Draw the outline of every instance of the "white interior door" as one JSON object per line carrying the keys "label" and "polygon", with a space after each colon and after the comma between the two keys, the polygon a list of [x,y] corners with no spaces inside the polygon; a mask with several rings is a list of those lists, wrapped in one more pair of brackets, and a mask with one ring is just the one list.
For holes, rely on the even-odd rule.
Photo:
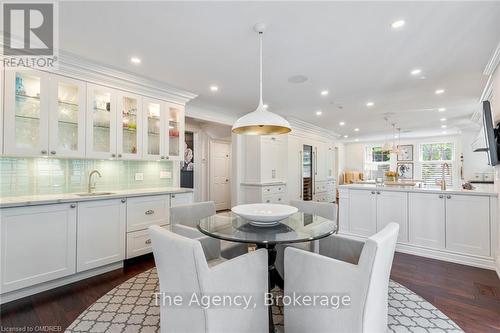
{"label": "white interior door", "polygon": [[211,141],[210,150],[210,159],[211,163],[210,172],[210,197],[215,203],[217,210],[229,209],[231,201],[230,185],[231,173],[230,167],[231,163],[231,143],[222,141]]}

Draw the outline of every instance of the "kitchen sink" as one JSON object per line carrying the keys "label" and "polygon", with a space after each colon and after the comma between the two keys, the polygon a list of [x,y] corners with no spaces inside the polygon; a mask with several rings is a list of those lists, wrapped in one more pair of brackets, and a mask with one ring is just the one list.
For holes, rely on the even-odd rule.
{"label": "kitchen sink", "polygon": [[98,196],[111,195],[116,193],[110,192],[93,192],[91,193],[79,193],[75,195],[83,197],[92,196]]}

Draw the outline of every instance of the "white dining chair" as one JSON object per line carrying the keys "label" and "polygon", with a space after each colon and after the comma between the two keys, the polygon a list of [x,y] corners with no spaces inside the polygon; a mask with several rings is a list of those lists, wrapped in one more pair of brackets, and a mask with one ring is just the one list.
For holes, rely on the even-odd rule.
{"label": "white dining chair", "polygon": [[[312,306],[285,306],[284,314],[286,333],[319,332],[355,332],[386,333],[387,329],[388,305],[388,291],[389,279],[399,228],[397,223],[389,223],[385,228],[365,241],[358,258],[353,262],[345,262],[336,258],[337,253],[332,252],[327,256],[309,252],[290,247],[285,250],[285,295],[295,294],[338,296],[350,296],[350,304],[344,308],[334,309],[330,307]],[[340,253],[341,258],[346,253]]]}
{"label": "white dining chair", "polygon": [[[301,212],[314,215],[317,215],[330,220],[336,220],[336,205],[333,203],[328,203],[311,201],[295,200],[291,200],[290,205],[295,207]],[[303,250],[315,252],[317,253],[320,245],[319,241],[313,241],[311,242],[295,243],[284,245],[278,245],[276,248],[277,254],[275,264],[276,268],[282,277],[284,274],[284,251],[287,246],[292,246]]]}
{"label": "white dining chair", "polygon": [[203,234],[197,229],[198,222],[202,219],[216,214],[216,207],[213,201],[200,202],[172,207],[170,209],[171,230],[176,233],[183,235],[189,238],[197,238],[202,244],[207,260],[218,258],[219,256],[226,259],[230,259],[248,252],[248,246],[244,244],[218,240]]}
{"label": "white dining chair", "polygon": [[[196,333],[245,333],[268,332],[268,310],[264,305],[264,295],[267,291],[268,285],[267,251],[263,249],[254,251],[211,267],[206,262],[200,242],[174,233],[158,226],[151,226],[149,230],[160,286],[160,293],[158,298],[160,302],[160,329],[162,333],[179,333],[183,332]],[[233,297],[237,295],[252,296],[256,306],[251,305],[249,309],[228,306],[200,308],[195,302],[188,306],[193,294],[197,294],[197,298],[229,295]],[[163,295],[182,295],[182,306],[177,306],[162,302]]]}

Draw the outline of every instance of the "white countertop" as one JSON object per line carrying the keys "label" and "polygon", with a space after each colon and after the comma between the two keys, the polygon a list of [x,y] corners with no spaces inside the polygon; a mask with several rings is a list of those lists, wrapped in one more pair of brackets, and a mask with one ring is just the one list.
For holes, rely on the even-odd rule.
{"label": "white countertop", "polygon": [[187,188],[163,187],[157,188],[129,189],[125,190],[107,191],[113,193],[108,195],[84,196],[78,196],[77,193],[56,194],[38,195],[19,196],[11,197],[0,197],[0,208],[15,207],[48,204],[52,204],[72,202],[88,201],[120,198],[129,197],[133,197],[149,195],[171,194],[193,192],[193,189]]}
{"label": "white countertop", "polygon": [[350,189],[382,190],[387,191],[413,192],[428,193],[432,193],[461,194],[465,194],[483,196],[499,196],[494,190],[494,185],[485,185],[473,184],[475,188],[474,190],[465,190],[461,188],[450,188],[443,192],[439,187],[422,187],[422,188],[410,186],[378,186],[374,184],[348,184],[346,185],[340,185],[339,189],[345,188]]}

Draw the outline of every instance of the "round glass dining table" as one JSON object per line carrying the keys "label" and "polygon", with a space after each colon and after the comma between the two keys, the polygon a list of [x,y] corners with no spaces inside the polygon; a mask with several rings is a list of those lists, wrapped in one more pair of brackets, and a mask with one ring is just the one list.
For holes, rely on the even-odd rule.
{"label": "round glass dining table", "polygon": [[[204,234],[219,239],[233,242],[257,244],[257,248],[266,248],[268,252],[269,292],[276,286],[283,288],[283,279],[275,268],[276,252],[275,244],[285,244],[314,241],[329,236],[337,231],[337,225],[336,221],[330,220],[317,215],[313,215],[301,212],[298,212],[272,226],[255,226],[248,220],[231,212],[224,212],[199,220],[198,229]],[[270,332],[274,331],[272,319],[272,312],[269,313],[270,327]]]}

